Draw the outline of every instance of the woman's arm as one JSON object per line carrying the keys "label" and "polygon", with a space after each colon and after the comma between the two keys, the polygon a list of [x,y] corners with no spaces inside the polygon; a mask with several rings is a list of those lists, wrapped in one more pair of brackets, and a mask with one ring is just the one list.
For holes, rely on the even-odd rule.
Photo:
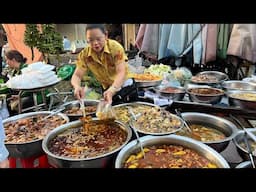
{"label": "woman's arm", "polygon": [[104,92],[104,98],[107,102],[108,103],[112,103],[112,98],[115,93],[121,89],[121,87],[125,81],[126,79],[126,62],[123,62],[117,65],[116,66],[116,70],[117,74],[115,79],[113,83],[109,88],[108,90]]}
{"label": "woman's arm", "polygon": [[71,79],[71,83],[74,88],[74,95],[75,95],[77,99],[81,99],[84,98],[85,94],[85,92],[84,88],[81,87],[81,81],[83,76],[86,72],[86,70],[82,68],[79,68],[77,67]]}

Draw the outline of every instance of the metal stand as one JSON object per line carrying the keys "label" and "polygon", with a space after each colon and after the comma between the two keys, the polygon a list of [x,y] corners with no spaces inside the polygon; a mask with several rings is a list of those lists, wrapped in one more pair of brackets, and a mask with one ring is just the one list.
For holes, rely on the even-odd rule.
{"label": "metal stand", "polygon": [[[18,95],[18,112],[19,114],[26,111],[30,110],[34,109],[32,110],[39,111],[43,106],[47,111],[47,103],[46,99],[45,90],[59,83],[61,81],[59,81],[49,85],[48,85],[44,87],[37,88],[31,89],[13,89],[16,90],[19,92]],[[26,92],[31,92],[33,95],[33,99],[34,105],[31,107],[30,107],[23,109],[22,100],[22,95]],[[43,103],[39,104],[38,105],[37,98],[37,93],[41,93],[42,97],[42,99]]]}
{"label": "metal stand", "polygon": [[[47,108],[47,103],[45,93],[46,88],[41,88],[42,89],[25,90],[27,91],[21,90],[19,91],[18,98],[18,111],[19,115],[20,113],[34,109],[35,111],[39,111],[40,108],[45,107],[46,110]],[[22,95],[26,92],[32,92],[33,96],[33,100],[34,104],[32,107],[30,107],[23,109],[22,99]],[[43,102],[44,103],[38,104],[37,99],[37,94],[38,92],[41,93]]]}

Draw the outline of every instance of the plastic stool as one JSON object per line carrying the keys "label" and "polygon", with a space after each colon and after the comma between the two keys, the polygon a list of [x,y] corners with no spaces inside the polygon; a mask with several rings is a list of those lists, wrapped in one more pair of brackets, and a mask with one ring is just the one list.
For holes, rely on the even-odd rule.
{"label": "plastic stool", "polygon": [[[17,158],[9,157],[9,164],[10,168],[17,168],[17,164],[16,161],[19,160],[20,160],[22,168],[49,168],[51,167],[48,162],[47,155],[44,154],[44,155],[38,157],[22,158]],[[34,166],[35,159],[36,161],[38,158],[38,162],[39,162],[38,166]]]}

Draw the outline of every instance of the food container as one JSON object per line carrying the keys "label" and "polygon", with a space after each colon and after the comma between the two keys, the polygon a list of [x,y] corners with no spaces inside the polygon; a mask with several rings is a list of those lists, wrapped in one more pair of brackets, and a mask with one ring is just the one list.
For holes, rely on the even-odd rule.
{"label": "food container", "polygon": [[[71,110],[73,107],[73,109],[78,108],[80,108],[80,105],[79,100],[75,100],[73,101],[67,102],[61,106],[60,107],[60,108],[64,108],[66,109],[62,112],[65,114],[69,117],[70,121],[74,121],[79,119],[79,118],[83,116],[82,110],[81,113],[77,114],[67,113],[67,110]],[[95,106],[95,110],[94,111],[86,112],[87,115],[95,116],[98,103],[99,103],[99,100],[97,100],[83,99],[85,108],[89,106]]]}
{"label": "food container", "polygon": [[[230,168],[230,167],[226,160],[217,152],[213,149],[206,145],[200,142],[193,139],[181,136],[175,135],[167,135],[163,136],[145,136],[140,138],[140,142],[141,141],[144,148],[147,147],[154,145],[164,145],[162,144],[171,145],[178,145],[194,150],[195,152],[211,161],[212,163],[216,164],[218,168]],[[118,154],[115,163],[115,168],[122,168],[124,167],[124,163],[128,158],[131,155],[140,151],[140,147],[137,142],[137,140],[133,140],[124,147],[123,148]]]}
{"label": "food container", "polygon": [[[236,135],[233,140],[237,150],[239,154],[242,158],[244,160],[250,160],[248,151],[245,146],[241,146],[242,143],[244,143],[244,139],[245,131],[241,130],[236,134]],[[247,136],[248,140],[250,145],[251,145],[254,161],[256,161],[256,147],[254,147],[253,148],[251,144],[252,140],[247,134]],[[256,129],[254,128],[245,128],[249,131],[255,135],[256,135]],[[256,144],[254,145],[256,146]]]}
{"label": "food container", "polygon": [[234,81],[224,81],[221,85],[225,91],[231,91],[235,90],[242,91],[256,91],[256,85],[249,82],[242,81],[238,81],[232,80]]}
{"label": "food container", "polygon": [[[23,158],[36,157],[41,155],[45,153],[43,152],[42,147],[42,140],[44,139],[37,139],[35,140],[26,142],[18,143],[5,143],[5,145],[9,151],[10,157],[19,158]],[[5,127],[5,124],[15,121],[25,119],[23,118],[31,117],[37,115],[48,115],[54,112],[46,111],[42,111],[40,112],[34,112],[26,113],[14,116],[11,117],[4,120],[3,119],[3,124]],[[67,124],[69,121],[69,119],[65,114],[59,113],[58,112],[57,116],[59,116],[65,120]]]}
{"label": "food container", "polygon": [[[230,106],[234,106],[242,109],[249,110],[255,110],[256,108],[256,91],[229,91],[226,93],[228,97],[228,101],[230,105]],[[246,94],[248,94],[248,97],[246,97]]]}
{"label": "food container", "polygon": [[[120,149],[126,145],[129,141],[131,137],[132,133],[130,128],[124,124],[118,121],[113,122],[120,127],[120,129],[124,130],[127,134],[126,139],[121,146],[107,153],[93,157],[83,158],[74,158],[56,155],[50,151],[49,150],[49,143],[58,135],[70,129],[77,128],[82,126],[82,122],[78,120],[77,120],[59,127],[50,132],[44,139],[42,143],[42,147],[48,158],[48,162],[54,167],[61,168],[101,168],[106,167]],[[93,121],[95,122],[100,121],[94,117]]]}
{"label": "food container", "polygon": [[186,92],[185,88],[181,87],[169,87],[161,88],[157,87],[153,89],[161,96],[164,97],[171,99],[175,101],[178,101],[183,100],[184,97]]}
{"label": "food container", "polygon": [[[214,85],[219,84],[227,80],[228,80],[228,76],[224,73],[217,71],[205,71],[198,73],[196,76],[192,77],[191,82],[196,84],[207,85]],[[195,80],[194,77],[198,77],[201,76],[208,77],[212,77],[215,79],[211,81],[212,80],[207,80],[207,77],[204,81],[204,79],[200,80]]]}
{"label": "food container", "polygon": [[223,151],[228,145],[231,140],[235,137],[238,130],[236,126],[231,122],[223,118],[218,117],[216,116],[203,113],[189,112],[184,112],[186,113],[182,113],[182,115],[184,119],[188,124],[189,125],[195,124],[208,126],[221,132],[226,136],[226,138],[214,141],[206,141],[202,143],[204,143],[208,145],[214,149],[219,152]]}
{"label": "food container", "polygon": [[224,91],[220,89],[208,87],[193,87],[195,88],[191,88],[187,89],[187,92],[189,96],[189,99],[194,102],[209,104],[216,104],[220,102],[221,101],[223,94],[224,96]]}

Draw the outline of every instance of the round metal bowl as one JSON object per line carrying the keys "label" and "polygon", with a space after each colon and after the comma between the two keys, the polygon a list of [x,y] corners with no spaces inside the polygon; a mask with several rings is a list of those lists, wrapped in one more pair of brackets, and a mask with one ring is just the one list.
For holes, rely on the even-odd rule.
{"label": "round metal bowl", "polygon": [[[250,160],[248,151],[245,149],[240,145],[243,141],[245,133],[245,131],[241,130],[240,131],[239,130],[233,140],[237,150],[239,154],[242,158],[244,160]],[[256,129],[254,128],[247,128],[247,130],[254,134],[255,136],[256,134]],[[256,162],[256,157],[254,154],[253,157]],[[249,136],[247,135],[248,140],[251,140]]]}
{"label": "round metal bowl", "polygon": [[225,119],[215,116],[203,113],[189,112],[184,112],[186,113],[182,113],[182,115],[184,119],[189,125],[192,124],[198,124],[208,126],[216,129],[219,131],[220,131],[225,134],[226,138],[222,140],[214,141],[202,142],[208,145],[214,149],[219,152],[223,151],[228,145],[231,140],[235,137],[237,132],[238,132],[238,128],[231,122]]}
{"label": "round metal bowl", "polygon": [[[220,102],[222,98],[223,94],[224,96],[224,91],[220,89],[208,87],[193,87],[195,88],[191,88],[187,89],[187,92],[189,96],[189,99],[194,102],[209,104],[216,104]],[[194,93],[191,91],[195,89],[204,89],[215,90],[219,92],[220,93],[214,94],[204,94]]]}
{"label": "round metal bowl", "polygon": [[162,81],[162,78],[161,80],[149,81],[143,81],[135,80],[137,87],[143,88],[150,87],[155,87],[160,85]]}
{"label": "round metal bowl", "polygon": [[[151,103],[143,102],[132,102],[130,103],[126,103],[115,105],[113,107],[114,109],[122,107],[136,106],[140,105],[144,105],[148,106],[155,107],[159,108],[159,106]],[[127,124],[129,122],[122,122]]]}
{"label": "round metal bowl", "polygon": [[177,132],[184,127],[184,122],[179,116],[172,114],[170,114],[171,117],[177,119],[179,121],[180,125],[180,126],[176,128],[171,131],[165,132],[150,132],[139,129],[136,125],[135,121],[133,119],[132,122],[131,126],[135,129],[136,129],[137,132],[140,133],[141,136],[148,135],[156,135],[154,136],[167,135],[172,134],[176,132]]}
{"label": "round metal bowl", "polygon": [[225,91],[239,90],[242,91],[256,91],[256,85],[249,82],[241,81],[224,81],[221,85]]}
{"label": "round metal bowl", "polygon": [[[5,143],[5,145],[9,152],[9,156],[11,157],[18,158],[23,158],[36,157],[41,155],[45,153],[43,152],[42,147],[42,140],[44,139],[39,139],[28,142],[18,143]],[[52,113],[54,113],[50,111],[42,111],[38,112],[34,112],[26,113],[14,116],[11,117],[4,120],[3,121],[3,125],[10,122],[19,120],[25,118],[37,115],[48,115]],[[61,117],[66,120],[67,124],[69,121],[69,119],[65,114],[59,113],[55,115],[57,115]]]}
{"label": "round metal bowl", "polygon": [[243,162],[237,165],[235,168],[253,168],[252,165],[251,161],[246,161],[244,162]]}
{"label": "round metal bowl", "polygon": [[[62,112],[65,114],[69,117],[70,121],[74,121],[79,119],[79,118],[83,116],[81,113],[81,115],[75,114],[68,114],[64,112],[72,108],[73,107],[79,107],[80,109],[80,104],[78,100],[73,100],[75,101],[71,101],[66,103],[59,107],[61,108],[65,108],[66,109]],[[84,99],[84,105],[87,106],[97,106],[99,102],[99,100],[96,100]],[[96,112],[96,109],[95,112],[87,113],[87,115],[95,116]]]}
{"label": "round metal bowl", "polygon": [[[146,147],[154,145],[170,144],[179,145],[193,150],[209,160],[213,163],[217,165],[218,168],[230,168],[229,164],[227,162],[221,155],[211,148],[204,144],[193,139],[181,136],[175,135],[168,135],[164,136],[145,136],[140,138],[141,144],[142,142],[143,147]],[[123,148],[119,153],[116,159],[115,164],[115,168],[123,168],[124,163],[130,155],[140,151],[140,147],[137,142],[136,140],[133,140],[124,147]]]}
{"label": "round metal bowl", "polygon": [[160,95],[160,96],[169,98],[175,101],[178,101],[183,100],[183,99],[185,95],[186,91],[184,87],[169,87],[174,89],[178,91],[177,92],[173,91],[175,92],[168,92],[163,90],[166,88],[161,88],[157,87],[153,89],[155,90],[155,92]]}
{"label": "round metal bowl", "polygon": [[224,73],[217,71],[204,71],[199,73],[195,76],[201,75],[205,75],[214,76],[218,79],[217,80],[216,82],[212,82],[198,81],[193,81],[191,78],[191,82],[196,84],[209,85],[219,84],[223,82],[224,81],[228,80],[228,76]]}
{"label": "round metal bowl", "polygon": [[[117,152],[128,143],[131,138],[132,133],[130,128],[122,123],[118,121],[114,122],[119,125],[121,129],[125,130],[127,132],[127,136],[126,140],[121,146],[117,148],[112,151],[102,155],[94,157],[80,159],[76,159],[72,158],[58,156],[54,154],[49,151],[48,146],[49,142],[59,134],[60,134],[68,129],[76,128],[77,127],[82,126],[82,122],[79,120],[77,120],[59,127],[55,129],[48,133],[48,134],[44,139],[42,143],[42,147],[48,158],[48,162],[53,166],[59,168],[101,168],[106,167],[106,166]],[[97,121],[99,119],[93,118],[94,121]]]}
{"label": "round metal bowl", "polygon": [[251,110],[255,110],[256,108],[256,101],[251,101],[243,99],[239,99],[235,97],[234,98],[235,94],[246,93],[251,93],[256,95],[256,91],[228,91],[226,94],[228,98],[229,105],[232,106],[238,107],[242,109]]}

